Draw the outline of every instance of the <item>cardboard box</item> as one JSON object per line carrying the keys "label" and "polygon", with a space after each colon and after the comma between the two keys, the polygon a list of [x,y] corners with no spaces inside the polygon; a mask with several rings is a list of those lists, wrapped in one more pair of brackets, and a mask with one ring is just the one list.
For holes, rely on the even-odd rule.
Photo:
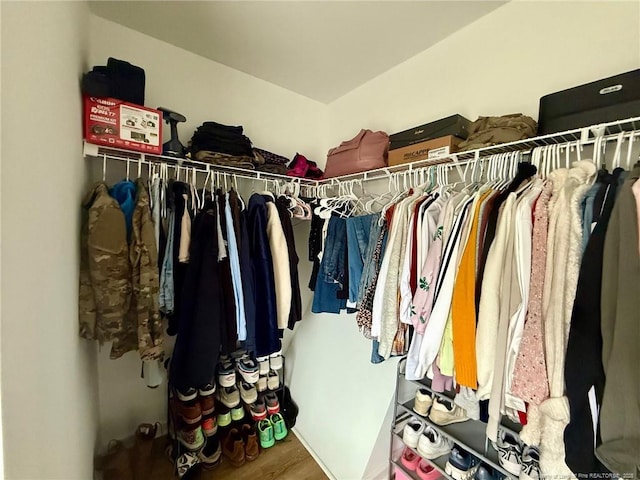
{"label": "cardboard box", "polygon": [[86,141],[95,144],[161,155],[162,151],[162,112],[133,104],[113,98],[93,97],[85,96],[83,100],[84,106],[84,137]]}
{"label": "cardboard box", "polygon": [[[425,141],[389,151],[388,162],[389,166],[404,164],[429,159],[439,159],[445,157],[451,153],[457,152],[459,143],[464,140],[451,135],[442,137]],[[433,153],[430,155],[431,150]]]}

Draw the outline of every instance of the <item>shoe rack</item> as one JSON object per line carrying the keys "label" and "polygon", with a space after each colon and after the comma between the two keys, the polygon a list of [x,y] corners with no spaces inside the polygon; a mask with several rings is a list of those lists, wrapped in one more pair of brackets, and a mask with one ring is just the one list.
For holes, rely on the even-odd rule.
{"label": "shoe rack", "polygon": [[[400,461],[404,448],[408,448],[419,456],[417,449],[406,446],[402,439],[404,427],[411,418],[416,418],[426,426],[431,426],[443,436],[451,440],[462,449],[473,455],[483,463],[493,468],[496,473],[508,479],[518,479],[500,465],[497,451],[486,436],[486,423],[470,419],[465,421],[443,426],[437,425],[427,416],[423,417],[413,411],[416,389],[421,388],[427,389],[431,394],[433,398],[437,397],[452,402],[456,392],[435,392],[431,387],[431,381],[427,378],[417,381],[405,379],[406,356],[398,362],[391,433],[389,468],[389,478],[393,479],[394,468],[401,470],[408,477],[416,480],[420,480],[415,471],[409,471]],[[444,471],[448,458],[448,453],[433,460],[427,460],[446,480],[456,480]],[[510,432],[516,436],[522,427],[503,416],[500,428]]]}

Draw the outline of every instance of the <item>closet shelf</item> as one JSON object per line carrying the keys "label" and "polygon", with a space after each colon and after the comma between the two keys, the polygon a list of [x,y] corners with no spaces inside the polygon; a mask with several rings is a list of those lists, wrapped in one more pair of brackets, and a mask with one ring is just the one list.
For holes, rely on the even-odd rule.
{"label": "closet shelf", "polygon": [[490,441],[486,437],[486,424],[479,421],[469,420],[444,426],[440,426],[434,423],[427,417],[422,417],[413,412],[413,400],[398,405],[399,408],[407,413],[411,414],[424,424],[432,427],[443,435],[449,438],[463,449],[508,477],[515,478],[500,465],[497,452]]}
{"label": "closet shelf", "polygon": [[526,139],[452,154],[445,158],[425,160],[394,166],[390,166],[359,173],[319,180],[307,179],[233,167],[216,165],[187,159],[137,152],[84,142],[84,156],[106,160],[126,161],[150,165],[157,164],[194,168],[199,171],[209,171],[225,173],[240,178],[255,180],[281,180],[294,181],[304,186],[330,185],[350,180],[374,180],[387,177],[390,173],[399,173],[444,163],[455,165],[465,164],[472,160],[493,155],[518,151],[528,153],[537,147],[566,144],[583,146],[593,144],[598,136],[609,140],[624,132],[624,136],[635,136],[640,128],[640,116],[627,119],[609,122]]}
{"label": "closet shelf", "polygon": [[[413,380],[409,381],[414,384],[420,388],[426,388],[433,395],[451,402],[453,402],[454,398],[454,394],[451,392],[437,392],[432,389],[430,380],[426,379],[418,380],[420,381]],[[510,420],[504,415],[501,421],[501,428],[507,431],[517,437],[522,428],[520,424],[515,423]]]}

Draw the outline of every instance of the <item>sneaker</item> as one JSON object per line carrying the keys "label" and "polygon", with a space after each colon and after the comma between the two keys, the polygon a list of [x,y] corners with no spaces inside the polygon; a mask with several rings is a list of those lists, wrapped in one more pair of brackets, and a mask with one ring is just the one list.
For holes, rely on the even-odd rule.
{"label": "sneaker", "polygon": [[215,383],[209,383],[205,385],[198,389],[198,392],[201,397],[212,395],[216,392],[216,387]]}
{"label": "sneaker", "polygon": [[413,410],[420,415],[426,417],[432,405],[433,400],[431,394],[429,390],[421,388],[416,391]]}
{"label": "sneaker", "polygon": [[257,392],[263,392],[267,390],[268,388],[268,379],[267,375],[260,375],[258,381],[256,385]]}
{"label": "sneaker", "polygon": [[255,403],[247,405],[247,407],[253,420],[257,422],[266,418],[267,416],[267,411],[265,403],[263,399],[259,398]]}
{"label": "sneaker", "polygon": [[233,408],[237,406],[240,402],[240,395],[238,390],[234,384],[233,386],[221,388],[218,392],[218,398],[222,404],[229,408]]}
{"label": "sneaker", "polygon": [[281,350],[279,351],[274,353],[269,356],[269,360],[270,368],[273,370],[278,370],[282,369],[283,365],[282,354]]}
{"label": "sneaker", "polygon": [[273,415],[279,413],[280,409],[279,402],[277,397],[275,393],[268,393],[264,395],[264,401],[266,404],[267,412],[269,415]]}
{"label": "sneaker", "polygon": [[430,463],[423,459],[417,464],[416,472],[419,478],[423,480],[434,480],[439,478],[443,475]]}
{"label": "sneaker", "polygon": [[256,459],[259,455],[259,449],[257,435],[255,427],[249,424],[243,424],[241,430],[245,451],[245,457],[247,461],[252,461]]}
{"label": "sneaker", "polygon": [[242,405],[238,405],[237,407],[231,409],[231,413],[230,411],[232,421],[239,421],[243,419],[245,414],[245,413],[244,409]]}
{"label": "sneaker", "polygon": [[257,364],[253,359],[246,355],[236,360],[236,366],[237,370],[245,381],[251,384],[257,383],[259,376],[259,368]]}
{"label": "sneaker", "polygon": [[206,439],[206,443],[204,447],[198,454],[198,458],[203,467],[208,470],[213,468],[220,464],[222,453],[221,446],[219,441],[217,437],[213,436]]}
{"label": "sneaker", "polygon": [[203,432],[206,437],[211,437],[217,433],[217,424],[216,417],[213,415],[203,418],[202,425]]}
{"label": "sneaker", "polygon": [[251,404],[257,401],[258,396],[257,391],[255,386],[244,381],[238,382],[238,389],[240,393],[240,397],[245,404]]}
{"label": "sneaker", "polygon": [[270,370],[268,374],[267,381],[267,385],[269,390],[276,390],[279,388],[280,384],[280,378],[278,374],[275,370]]}
{"label": "sneaker", "polygon": [[445,466],[445,472],[455,480],[471,480],[479,466],[479,461],[473,456],[467,452],[458,448],[457,446],[454,446],[449,456],[449,458]]}
{"label": "sneaker", "polygon": [[271,415],[270,420],[273,427],[275,439],[279,441],[284,439],[288,433],[285,423],[284,419],[280,413],[275,413],[277,414]]}
{"label": "sneaker", "polygon": [[193,400],[197,397],[198,391],[194,388],[189,388],[186,390],[177,390],[177,395],[178,399],[184,402],[187,402]]}
{"label": "sneaker", "polygon": [[540,452],[538,448],[534,446],[526,446],[522,453],[522,459],[521,470],[519,476],[519,480],[539,480],[541,476],[539,463],[540,459]]}
{"label": "sneaker", "polygon": [[270,367],[269,358],[269,356],[265,356],[263,357],[259,357],[256,359],[258,363],[259,369],[259,375],[268,375]]}
{"label": "sneaker", "polygon": [[218,413],[217,418],[217,425],[224,428],[230,425],[232,420],[231,415],[230,409],[226,408],[222,409],[219,410],[222,410]]}
{"label": "sneaker", "polygon": [[218,373],[218,382],[221,387],[230,387],[236,384],[236,376],[235,369],[233,363],[229,360],[221,360],[217,367]]}
{"label": "sneaker", "polygon": [[194,400],[187,402],[177,400],[175,404],[178,416],[188,425],[192,425],[197,424],[201,421],[202,417],[202,412],[200,403],[198,401]]}
{"label": "sneaker", "polygon": [[403,442],[408,446],[415,449],[418,445],[418,441],[424,430],[425,426],[421,421],[414,417],[404,426],[403,432]]}
{"label": "sneaker", "polygon": [[473,480],[499,480],[503,477],[497,474],[494,469],[489,466],[485,464],[480,464],[474,475]]}
{"label": "sneaker", "polygon": [[273,446],[275,442],[273,427],[269,419],[264,419],[259,422],[257,428],[259,433],[260,443],[261,448],[269,448]]}
{"label": "sneaker", "polygon": [[469,420],[465,413],[465,410],[449,401],[442,400],[436,397],[433,400],[432,406],[429,415],[429,417],[436,425],[443,426],[455,423],[462,422]]}
{"label": "sneaker", "polygon": [[243,441],[239,430],[233,428],[229,433],[223,442],[222,449],[223,454],[233,466],[238,467],[242,466],[245,462],[245,454]]}
{"label": "sneaker", "polygon": [[518,439],[510,433],[501,429],[498,435],[497,444],[496,444],[499,456],[499,462],[502,467],[514,476],[520,476],[521,466],[522,447]]}
{"label": "sneaker", "polygon": [[199,397],[199,403],[201,411],[203,416],[210,415],[214,412],[215,408],[215,400],[213,394],[208,395]]}
{"label": "sneaker", "polygon": [[404,467],[411,471],[415,471],[420,461],[420,456],[415,453],[415,452],[407,447],[405,447],[402,454],[401,458],[401,462]]}
{"label": "sneaker", "polygon": [[453,446],[453,442],[442,435],[431,426],[427,426],[418,441],[417,448],[418,453],[423,457],[427,459],[435,459],[439,457],[450,453]]}
{"label": "sneaker", "polygon": [[181,444],[188,450],[192,451],[196,451],[200,449],[204,445],[205,439],[201,428],[202,427],[198,426],[194,429],[189,430],[183,429],[178,432],[178,439]]}
{"label": "sneaker", "polygon": [[396,466],[394,466],[394,475],[393,479],[396,480],[412,480],[404,471]]}

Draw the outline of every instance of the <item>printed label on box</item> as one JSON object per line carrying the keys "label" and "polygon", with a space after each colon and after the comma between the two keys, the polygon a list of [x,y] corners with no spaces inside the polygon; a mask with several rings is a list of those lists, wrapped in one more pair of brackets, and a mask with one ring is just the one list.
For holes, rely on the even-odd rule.
{"label": "printed label on box", "polygon": [[100,145],[106,145],[144,152],[162,154],[162,116],[160,111],[136,105],[112,98],[84,97],[85,110],[84,123],[84,136],[87,141]]}
{"label": "printed label on box", "polygon": [[450,147],[448,146],[443,146],[443,147],[432,149],[428,151],[428,159],[436,159],[448,156],[450,153]]}

